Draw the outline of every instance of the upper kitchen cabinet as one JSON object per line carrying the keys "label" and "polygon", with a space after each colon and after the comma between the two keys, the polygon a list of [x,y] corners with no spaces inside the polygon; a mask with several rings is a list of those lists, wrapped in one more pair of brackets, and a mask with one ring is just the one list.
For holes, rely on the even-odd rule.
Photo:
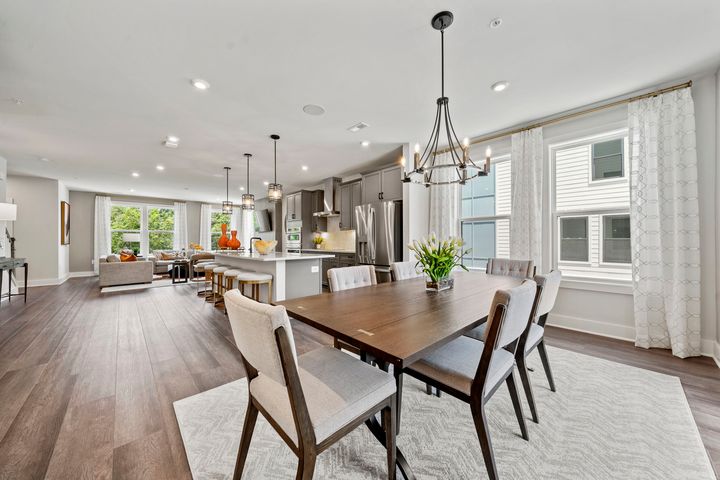
{"label": "upper kitchen cabinet", "polygon": [[339,199],[340,203],[339,207],[340,217],[340,222],[339,226],[341,230],[350,230],[355,229],[355,216],[354,211],[356,206],[362,204],[362,186],[360,181],[353,182],[340,185],[339,190]]}
{"label": "upper kitchen cabinet", "polygon": [[381,201],[402,200],[401,166],[393,166],[378,171],[363,175],[362,182],[362,200],[363,204]]}

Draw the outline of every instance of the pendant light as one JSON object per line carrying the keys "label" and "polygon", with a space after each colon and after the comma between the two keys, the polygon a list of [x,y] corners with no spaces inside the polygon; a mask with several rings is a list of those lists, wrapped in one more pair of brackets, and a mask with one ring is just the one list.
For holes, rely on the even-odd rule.
{"label": "pendant light", "polygon": [[229,167],[224,167],[226,174],[226,201],[222,201],[222,213],[232,214],[233,210],[233,202],[229,201],[229,171],[232,169]]}
{"label": "pendant light", "polygon": [[277,142],[280,138],[280,135],[274,134],[269,136],[274,142],[274,183],[270,183],[268,186],[267,196],[269,200],[274,202],[281,201],[283,193],[282,189],[282,185],[277,183]]}
{"label": "pendant light", "polygon": [[242,195],[242,210],[255,210],[255,204],[254,195],[250,193],[250,159],[253,154],[247,153],[244,154],[247,160],[247,182],[246,193]]}
{"label": "pendant light", "polygon": [[[436,100],[437,108],[433,129],[426,147],[421,156],[419,143],[415,145],[414,164],[414,169],[403,178],[403,182],[423,184],[428,187],[432,185],[465,184],[467,180],[480,176],[487,176],[490,170],[490,162],[491,150],[487,148],[485,161],[479,165],[470,158],[469,151],[469,140],[467,139],[461,144],[457,137],[449,112],[449,99],[445,96],[444,85],[444,32],[453,22],[453,13],[444,10],[433,17],[431,23],[432,27],[441,32],[441,97]],[[438,162],[438,156],[443,153],[448,153],[450,161]],[[440,133],[444,129],[444,139],[441,144]],[[440,170],[445,170],[449,175],[439,175]],[[447,144],[447,148],[439,150],[439,146]]]}

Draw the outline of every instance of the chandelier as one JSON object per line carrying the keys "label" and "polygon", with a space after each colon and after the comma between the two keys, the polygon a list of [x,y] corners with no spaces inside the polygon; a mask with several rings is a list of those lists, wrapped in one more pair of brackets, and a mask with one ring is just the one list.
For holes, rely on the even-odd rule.
{"label": "chandelier", "polygon": [[[469,149],[470,142],[467,138],[461,143],[456,135],[449,111],[449,99],[445,96],[444,87],[444,31],[453,23],[453,13],[444,10],[433,17],[431,23],[432,27],[441,32],[441,97],[437,99],[437,109],[433,129],[428,142],[421,156],[419,143],[415,145],[414,161],[413,170],[404,176],[403,182],[422,184],[428,187],[432,185],[464,184],[473,178],[488,175],[490,171],[491,151],[487,149],[484,163],[478,165],[470,158]],[[444,130],[445,142],[440,144],[440,130]],[[449,161],[443,161],[442,153],[448,153]],[[446,143],[446,148],[439,150]]]}
{"label": "chandelier", "polygon": [[282,185],[277,183],[277,142],[280,138],[280,135],[274,134],[269,137],[274,140],[274,183],[270,183],[268,186],[267,196],[270,201],[276,202],[281,200],[283,193],[282,189]]}
{"label": "chandelier", "polygon": [[232,169],[229,167],[224,167],[226,174],[226,201],[222,201],[222,213],[232,214],[233,210],[233,202],[229,200],[229,171]]}
{"label": "chandelier", "polygon": [[254,195],[250,193],[250,159],[253,154],[247,153],[244,154],[247,160],[247,182],[246,193],[242,195],[242,210],[255,210],[255,204]]}

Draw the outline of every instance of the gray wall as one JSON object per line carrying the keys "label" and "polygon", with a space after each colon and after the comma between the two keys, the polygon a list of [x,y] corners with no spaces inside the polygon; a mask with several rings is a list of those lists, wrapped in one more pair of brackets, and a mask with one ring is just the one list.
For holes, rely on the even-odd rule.
{"label": "gray wall", "polygon": [[93,271],[94,244],[94,205],[95,193],[87,192],[70,191],[69,195],[71,207],[71,231],[70,254],[70,272],[89,272]]}

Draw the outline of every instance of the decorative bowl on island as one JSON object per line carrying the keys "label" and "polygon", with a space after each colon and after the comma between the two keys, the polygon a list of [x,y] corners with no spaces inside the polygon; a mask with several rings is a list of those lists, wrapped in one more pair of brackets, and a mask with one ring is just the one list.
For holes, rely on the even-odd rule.
{"label": "decorative bowl on island", "polygon": [[261,240],[255,240],[253,245],[255,250],[261,255],[266,255],[273,252],[276,246],[277,242],[276,240],[267,241]]}

